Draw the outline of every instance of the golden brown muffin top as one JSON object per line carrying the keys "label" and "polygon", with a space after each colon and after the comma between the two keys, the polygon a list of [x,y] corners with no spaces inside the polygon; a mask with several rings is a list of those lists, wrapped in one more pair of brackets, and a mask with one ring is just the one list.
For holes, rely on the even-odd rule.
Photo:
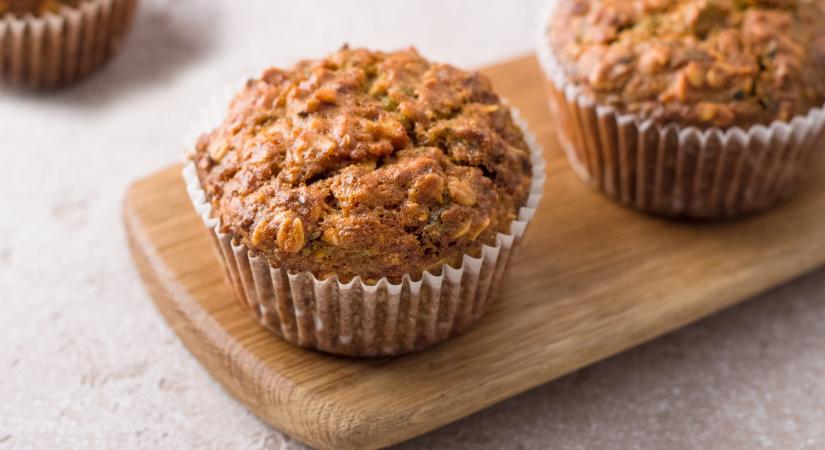
{"label": "golden brown muffin top", "polygon": [[266,257],[272,265],[296,271],[310,271],[320,278],[335,274],[344,281],[358,275],[373,282],[385,276],[396,282],[406,273],[416,278],[424,271],[447,263],[458,265],[463,254],[477,254],[483,244],[495,244],[496,232],[507,232],[529,192],[531,169],[529,148],[506,106],[493,91],[489,80],[482,75],[424,59],[413,49],[389,53],[344,48],[324,59],[300,62],[289,70],[267,69],[260,78],[250,80],[231,102],[228,115],[220,127],[199,139],[193,159],[207,196],[226,231],[233,231],[251,250]]}
{"label": "golden brown muffin top", "polygon": [[787,121],[798,115],[804,115],[825,102],[825,2],[818,0],[560,0],[558,10],[551,23],[549,39],[555,55],[569,80],[581,87],[585,93],[599,102],[664,123],[673,121],[702,128],[768,124],[774,120]]}
{"label": "golden brown muffin top", "polygon": [[36,15],[41,15],[49,12],[54,13],[58,13],[62,6],[78,7],[82,0],[0,0],[0,15],[10,12],[16,16],[22,16],[28,13]]}

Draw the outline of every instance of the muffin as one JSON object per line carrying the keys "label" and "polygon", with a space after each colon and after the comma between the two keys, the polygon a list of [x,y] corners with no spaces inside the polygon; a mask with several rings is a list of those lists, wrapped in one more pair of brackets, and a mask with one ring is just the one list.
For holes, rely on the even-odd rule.
{"label": "muffin", "polygon": [[0,82],[34,88],[44,88],[64,86],[84,78],[106,62],[118,49],[131,24],[138,0],[0,0]]}
{"label": "muffin", "polygon": [[42,15],[48,13],[58,14],[63,6],[67,6],[75,8],[79,5],[81,0],[0,0],[0,15],[4,15],[10,13],[18,17],[22,17],[30,13],[36,15]]}
{"label": "muffin", "polygon": [[509,106],[496,95],[485,76],[426,60],[413,49],[389,53],[345,48],[321,60],[301,61],[289,70],[268,69],[258,78],[248,81],[232,100],[221,124],[198,138],[185,172],[193,200],[214,235],[237,295],[271,331],[298,345],[344,355],[373,356],[406,353],[435,344],[464,329],[482,315],[535,208],[543,181],[542,154]]}
{"label": "muffin", "polygon": [[550,1],[540,44],[540,57],[547,79],[551,110],[560,122],[559,137],[576,172],[592,186],[620,202],[643,211],[667,216],[706,219],[733,217],[768,208],[793,193],[805,178],[822,142],[825,125],[825,27],[825,3],[811,0],[560,0]]}

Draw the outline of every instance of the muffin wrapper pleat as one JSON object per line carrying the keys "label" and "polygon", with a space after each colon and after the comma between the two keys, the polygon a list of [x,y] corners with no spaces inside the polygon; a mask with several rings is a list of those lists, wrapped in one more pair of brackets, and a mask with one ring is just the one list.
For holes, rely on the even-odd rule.
{"label": "muffin wrapper pleat", "polygon": [[81,3],[77,8],[63,7],[58,14],[49,12],[41,16],[27,15],[19,18],[8,12],[0,19],[0,81],[10,84],[36,88],[60,87],[82,79],[104,63],[117,51],[133,20],[138,0],[91,0]]}
{"label": "muffin wrapper pleat", "polygon": [[[541,199],[545,176],[545,165],[541,149],[515,110],[513,116],[524,131],[525,138],[530,146],[533,170],[530,194],[508,234],[498,233],[494,246],[484,245],[478,258],[466,254],[459,269],[445,264],[438,273],[425,272],[419,281],[407,274],[395,285],[385,278],[374,284],[369,284],[357,277],[346,283],[333,278],[319,279],[309,272],[290,273],[286,269],[272,266],[266,259],[253,253],[234,234],[221,232],[220,220],[214,216],[199,181],[193,161],[188,161],[183,172],[189,195],[211,236],[226,271],[226,275],[242,305],[249,309],[263,326],[293,344],[340,355],[373,357],[403,354],[423,349],[445,340],[470,326],[488,309]],[[202,116],[207,122],[214,113],[207,112]]]}
{"label": "muffin wrapper pleat", "polygon": [[673,124],[660,125],[632,114],[624,114],[612,107],[596,103],[568,80],[555,57],[547,39],[548,23],[555,11],[557,0],[550,0],[541,17],[539,59],[545,75],[551,113],[558,124],[557,136],[575,173],[589,185],[616,201],[639,210],[659,215],[703,219],[730,218],[765,209],[790,196],[801,184],[809,173],[825,139],[825,106],[812,109],[807,115],[795,117],[789,122],[775,121],[768,126],[758,125],[745,129],[738,127],[701,129]]}

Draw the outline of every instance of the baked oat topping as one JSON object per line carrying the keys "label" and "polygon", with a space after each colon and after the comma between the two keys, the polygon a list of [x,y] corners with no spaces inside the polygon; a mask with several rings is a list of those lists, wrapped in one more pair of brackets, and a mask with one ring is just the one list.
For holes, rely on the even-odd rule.
{"label": "baked oat topping", "polygon": [[396,282],[406,273],[418,277],[425,270],[439,267],[443,263],[458,265],[463,254],[478,254],[482,244],[494,244],[496,232],[507,232],[528,194],[531,178],[530,152],[519,127],[513,122],[509,107],[501,102],[484,76],[426,60],[413,49],[390,53],[344,48],[322,60],[300,62],[290,70],[270,69],[247,83],[230,104],[228,116],[219,128],[200,137],[193,156],[203,188],[226,230],[237,234],[250,249],[265,256],[274,265],[296,271],[310,271],[320,278],[336,274],[344,281],[358,275],[372,282],[385,276]]}
{"label": "baked oat topping", "polygon": [[0,0],[0,15],[11,13],[17,16],[22,16],[28,13],[39,15],[45,14],[49,12],[58,14],[63,6],[76,7],[80,4],[82,0]]}
{"label": "baked oat topping", "polygon": [[825,2],[818,0],[559,0],[559,8],[551,23],[548,40],[567,77],[598,102],[663,123],[674,121],[703,128],[767,124],[775,120],[787,121],[824,104],[825,96]]}

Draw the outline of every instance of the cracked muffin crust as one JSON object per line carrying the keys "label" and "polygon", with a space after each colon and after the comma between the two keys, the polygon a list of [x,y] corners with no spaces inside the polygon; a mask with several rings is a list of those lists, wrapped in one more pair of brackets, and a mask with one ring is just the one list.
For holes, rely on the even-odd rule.
{"label": "cracked muffin crust", "polygon": [[550,25],[548,40],[567,78],[600,104],[662,123],[676,122],[701,128],[768,124],[775,120],[788,121],[798,115],[804,115],[825,102],[825,4],[819,0],[559,0],[558,9]]}
{"label": "cracked muffin crust", "polygon": [[269,69],[259,78],[250,80],[232,101],[223,125],[199,138],[192,157],[207,198],[225,231],[232,231],[250,250],[267,258],[271,265],[295,272],[308,271],[321,278],[337,275],[343,282],[357,275],[373,283],[384,276],[397,283],[406,273],[417,279],[423,271],[446,264],[459,265],[463,254],[476,255],[484,244],[494,245],[497,232],[507,232],[527,197],[531,181],[530,151],[519,127],[513,122],[509,107],[501,102],[484,76],[426,60],[413,49],[390,53],[344,48],[324,59],[300,62],[289,70]]}

